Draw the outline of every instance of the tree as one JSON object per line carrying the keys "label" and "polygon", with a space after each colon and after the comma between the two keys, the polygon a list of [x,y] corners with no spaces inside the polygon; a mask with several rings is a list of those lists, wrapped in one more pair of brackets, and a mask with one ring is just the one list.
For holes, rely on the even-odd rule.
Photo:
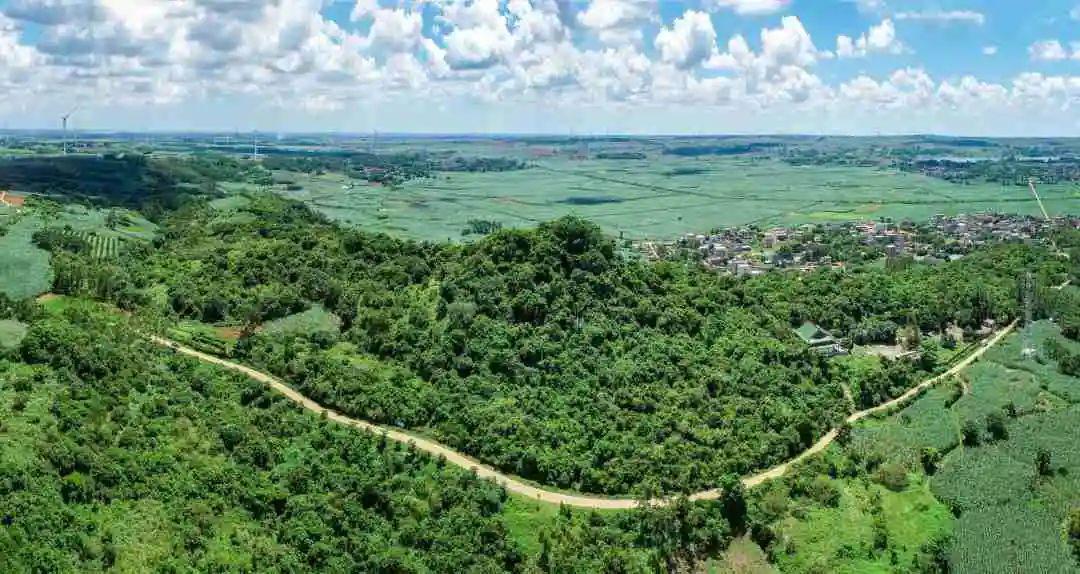
{"label": "tree", "polygon": [[920,454],[920,461],[925,473],[929,475],[935,474],[938,465],[942,457],[941,453],[938,449],[931,447],[923,447]]}
{"label": "tree", "polygon": [[720,480],[720,488],[723,493],[721,501],[724,516],[735,533],[744,533],[747,522],[747,504],[745,496],[745,488],[740,478],[734,474],[727,474]]}
{"label": "tree", "polygon": [[1007,439],[1009,435],[1005,415],[1001,412],[993,412],[986,418],[986,428],[991,440],[998,441]]}
{"label": "tree", "polygon": [[879,468],[876,476],[876,480],[885,487],[897,492],[904,490],[908,483],[908,469],[900,461],[892,461],[883,465]]}
{"label": "tree", "polygon": [[963,445],[973,447],[978,446],[980,442],[980,434],[978,425],[974,420],[968,419],[963,424],[961,430]]}
{"label": "tree", "polygon": [[1066,527],[1068,539],[1072,548],[1074,556],[1080,562],[1080,507],[1072,509],[1069,514]]}
{"label": "tree", "polygon": [[1052,472],[1052,466],[1051,453],[1047,450],[1043,449],[1039,449],[1036,454],[1035,461],[1036,468],[1038,476],[1049,476]]}

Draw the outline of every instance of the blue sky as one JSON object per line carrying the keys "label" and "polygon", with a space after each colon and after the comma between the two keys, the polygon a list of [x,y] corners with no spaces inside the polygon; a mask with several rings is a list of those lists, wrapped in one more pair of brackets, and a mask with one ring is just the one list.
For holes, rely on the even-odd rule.
{"label": "blue sky", "polygon": [[600,133],[932,133],[990,135],[1080,135],[1080,0],[687,0],[409,0],[0,0],[0,91],[0,128],[54,127],[60,114],[78,105],[72,124],[85,129],[314,131]]}

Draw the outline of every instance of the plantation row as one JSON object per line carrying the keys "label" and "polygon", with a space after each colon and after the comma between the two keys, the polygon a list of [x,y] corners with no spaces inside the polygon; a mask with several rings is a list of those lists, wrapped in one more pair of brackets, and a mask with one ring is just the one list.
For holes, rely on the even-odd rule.
{"label": "plantation row", "polygon": [[111,259],[116,257],[119,251],[120,239],[115,236],[104,236],[91,231],[78,231],[70,229],[65,229],[65,235],[71,236],[86,242],[89,246],[89,252],[92,257],[98,259]]}

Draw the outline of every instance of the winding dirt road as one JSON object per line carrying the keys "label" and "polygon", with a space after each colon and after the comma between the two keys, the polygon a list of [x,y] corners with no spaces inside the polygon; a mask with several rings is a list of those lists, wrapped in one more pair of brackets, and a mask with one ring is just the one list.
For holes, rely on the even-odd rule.
{"label": "winding dirt road", "polygon": [[[637,507],[641,502],[635,499],[569,494],[541,488],[505,474],[432,440],[414,436],[392,428],[349,417],[322,406],[290,387],[274,376],[234,362],[190,348],[166,338],[150,335],[150,341],[181,353],[243,374],[270,387],[304,408],[320,415],[325,414],[330,421],[378,434],[383,434],[389,439],[406,444],[413,443],[417,449],[436,456],[443,456],[449,462],[462,468],[474,471],[478,477],[492,480],[509,491],[541,502],[593,509],[629,509]],[[895,399],[869,409],[853,413],[845,420],[850,423],[897,406],[917,396],[920,391],[954,375],[968,366],[1015,328],[1016,320],[984,342],[974,351],[945,372],[925,380]],[[746,488],[752,488],[769,480],[783,476],[795,464],[824,450],[836,439],[839,429],[833,429],[822,437],[813,445],[791,460],[761,472],[746,476],[741,480]],[[722,493],[720,489],[711,489],[689,495],[690,500],[709,500],[719,498]],[[655,505],[667,504],[669,499],[657,499],[649,502]]]}

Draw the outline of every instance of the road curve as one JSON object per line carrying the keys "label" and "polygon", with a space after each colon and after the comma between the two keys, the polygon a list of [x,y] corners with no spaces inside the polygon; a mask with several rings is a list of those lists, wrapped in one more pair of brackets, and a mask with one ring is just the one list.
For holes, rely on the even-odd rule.
{"label": "road curve", "polygon": [[[385,435],[388,439],[407,444],[413,444],[417,449],[436,456],[442,456],[452,464],[475,472],[478,477],[492,480],[509,491],[541,502],[593,509],[629,509],[637,507],[641,502],[636,499],[570,494],[541,488],[514,478],[432,440],[414,436],[392,428],[349,417],[323,406],[298,392],[274,376],[235,362],[196,350],[160,336],[149,335],[149,339],[156,344],[170,348],[178,352],[243,374],[268,386],[309,411],[325,416],[331,421],[373,433]],[[861,419],[897,406],[917,396],[920,391],[956,374],[968,366],[1015,328],[1015,320],[984,342],[974,351],[945,372],[925,380],[898,397],[875,407],[853,413],[845,419],[849,424]],[[769,469],[743,477],[742,482],[746,488],[752,488],[769,480],[783,476],[795,464],[824,450],[836,439],[839,429],[833,429],[820,438],[816,443],[792,459]],[[719,498],[722,493],[720,489],[710,489],[689,495],[689,500],[710,500]],[[650,505],[666,505],[671,499],[650,500]]]}

